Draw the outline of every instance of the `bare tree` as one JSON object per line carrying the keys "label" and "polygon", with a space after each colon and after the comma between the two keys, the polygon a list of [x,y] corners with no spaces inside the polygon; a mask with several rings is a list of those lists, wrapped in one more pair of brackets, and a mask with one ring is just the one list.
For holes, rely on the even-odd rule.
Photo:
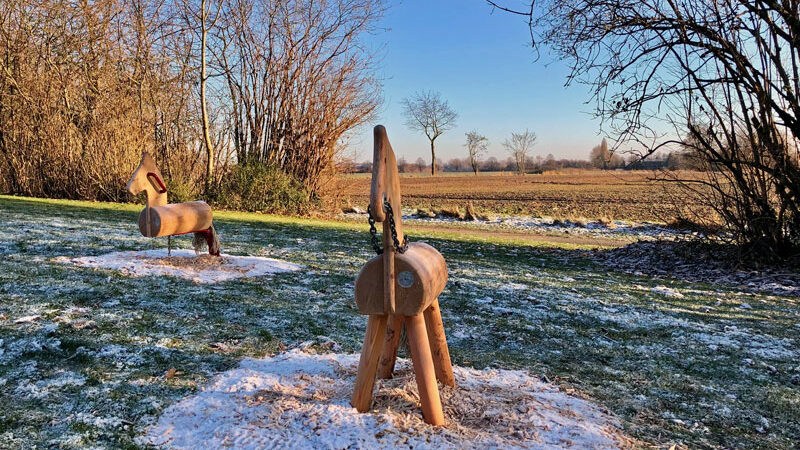
{"label": "bare tree", "polygon": [[535,144],[537,139],[536,134],[526,129],[524,132],[518,133],[512,133],[511,138],[504,141],[503,146],[510,152],[517,170],[520,175],[524,175],[526,170],[526,161],[528,154]]}
{"label": "bare tree", "polygon": [[201,128],[206,158],[205,173],[205,193],[209,192],[214,180],[215,154],[215,147],[211,135],[211,128],[208,109],[207,86],[209,78],[207,56],[209,33],[219,19],[222,0],[216,0],[215,8],[216,12],[212,18],[208,0],[200,0],[199,4],[194,4],[188,0],[182,0],[184,16],[189,28],[196,29],[199,36],[199,60],[200,72],[199,76],[200,94]]}
{"label": "bare tree", "polygon": [[407,125],[410,129],[423,132],[430,141],[431,153],[431,174],[435,176],[436,168],[435,140],[441,135],[455,126],[458,115],[449,105],[447,101],[442,99],[440,93],[431,91],[422,91],[409,98],[404,99],[402,103]]}
{"label": "bare tree", "polygon": [[[705,164],[707,176],[699,179],[676,179],[707,208],[714,209],[744,251],[781,258],[800,256],[800,167],[798,153],[800,134],[800,54],[798,2],[715,0],[637,2],[629,0],[548,0],[536,3],[536,9],[509,10],[529,17],[532,32],[572,64],[569,79],[589,84],[597,103],[597,113],[620,142],[641,142],[644,156],[665,148],[686,148]],[[673,129],[669,136],[653,141],[665,124]],[[694,216],[702,221],[712,216],[700,210]]]}
{"label": "bare tree", "polygon": [[468,151],[469,157],[469,161],[475,175],[477,175],[479,170],[479,158],[487,152],[489,142],[487,138],[476,131],[472,131],[465,134],[467,141],[465,145]]}
{"label": "bare tree", "polygon": [[326,179],[334,174],[336,154],[342,149],[340,142],[344,134],[371,118],[380,101],[379,85],[374,75],[375,65],[372,54],[360,41],[362,34],[372,31],[384,8],[383,2],[368,0],[334,0],[325,2],[284,0],[257,2],[246,0],[231,0],[225,3],[224,22],[217,27],[211,48],[220,73],[224,74],[228,95],[228,115],[233,127],[233,144],[240,164],[273,165],[302,181],[311,194],[319,194]]}
{"label": "bare tree", "polygon": [[592,148],[589,159],[592,165],[597,168],[602,169],[607,169],[611,159],[611,152],[609,151],[607,142],[604,137],[601,144]]}

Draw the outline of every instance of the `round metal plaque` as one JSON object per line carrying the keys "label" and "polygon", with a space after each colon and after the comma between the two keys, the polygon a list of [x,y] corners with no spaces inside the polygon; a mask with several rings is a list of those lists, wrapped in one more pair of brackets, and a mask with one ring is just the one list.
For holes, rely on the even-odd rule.
{"label": "round metal plaque", "polygon": [[398,274],[397,280],[400,286],[404,288],[408,288],[412,286],[414,282],[414,276],[412,272],[407,271],[403,271]]}

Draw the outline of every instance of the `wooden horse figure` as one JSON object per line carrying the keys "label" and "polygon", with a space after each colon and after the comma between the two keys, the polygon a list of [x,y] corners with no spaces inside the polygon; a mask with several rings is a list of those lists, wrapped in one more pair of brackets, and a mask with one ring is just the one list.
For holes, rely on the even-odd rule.
{"label": "wooden horse figure", "polygon": [[[444,421],[437,380],[450,387],[455,385],[450,358],[437,297],[443,291],[448,276],[445,260],[437,250],[427,244],[416,242],[408,244],[403,233],[398,170],[396,160],[384,127],[379,125],[374,130],[374,160],[369,211],[373,243],[379,255],[368,261],[358,276],[355,285],[355,297],[360,313],[369,317],[351,404],[360,412],[367,412],[371,406],[376,374],[382,378],[391,378],[402,328],[405,325],[424,418],[428,424],[442,425]],[[378,245],[374,222],[383,222],[383,252]]]}
{"label": "wooden horse figure", "polygon": [[213,215],[210,206],[203,201],[199,201],[171,204],[167,204],[167,189],[164,183],[163,178],[154,161],[148,153],[144,153],[141,161],[128,183],[127,190],[135,196],[144,191],[146,195],[146,205],[140,214],[138,220],[139,229],[143,236],[150,237],[157,237],[179,235],[190,233],[195,233],[195,246],[204,239],[208,246],[209,255],[220,256],[220,245],[212,223]]}

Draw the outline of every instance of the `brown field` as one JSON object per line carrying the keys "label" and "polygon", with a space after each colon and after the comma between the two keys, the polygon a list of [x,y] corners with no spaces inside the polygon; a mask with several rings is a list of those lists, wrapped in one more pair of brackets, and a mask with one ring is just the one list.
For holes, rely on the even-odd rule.
{"label": "brown field", "polygon": [[[521,176],[505,173],[481,174],[477,177],[471,174],[445,174],[434,177],[411,174],[401,174],[401,181],[404,207],[441,209],[457,206],[463,210],[470,201],[479,212],[490,214],[513,215],[528,215],[559,218],[584,218],[591,219],[604,218],[616,220],[669,222],[676,217],[676,200],[682,199],[680,188],[674,184],[654,179],[655,175],[653,171],[617,171],[573,170]],[[370,174],[343,175],[340,180],[344,203],[350,201],[353,205],[367,207],[370,185]],[[696,174],[681,174],[691,176]]]}

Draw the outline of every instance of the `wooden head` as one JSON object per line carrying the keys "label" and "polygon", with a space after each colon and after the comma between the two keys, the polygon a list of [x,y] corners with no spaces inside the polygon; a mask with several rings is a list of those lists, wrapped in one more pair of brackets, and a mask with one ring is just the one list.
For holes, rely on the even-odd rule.
{"label": "wooden head", "polygon": [[370,202],[371,210],[377,222],[383,222],[386,218],[383,205],[384,197],[388,200],[393,209],[398,240],[402,242],[403,238],[400,189],[399,180],[399,173],[395,156],[384,126],[379,125],[374,128],[374,156]]}
{"label": "wooden head", "polygon": [[127,191],[133,195],[137,195],[144,191],[146,194],[146,201],[147,207],[162,206],[167,205],[167,190],[163,178],[152,157],[147,153],[143,153],[142,159],[139,165],[134,172],[127,185]]}

